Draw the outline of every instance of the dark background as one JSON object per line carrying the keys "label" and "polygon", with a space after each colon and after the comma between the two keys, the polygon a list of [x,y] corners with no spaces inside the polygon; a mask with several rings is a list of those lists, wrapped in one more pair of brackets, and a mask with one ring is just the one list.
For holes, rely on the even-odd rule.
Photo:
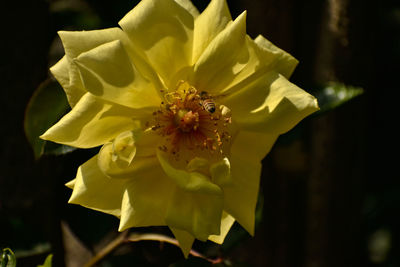
{"label": "dark background", "polygon": [[[262,213],[254,238],[244,235],[236,225],[227,243],[219,252],[236,266],[319,267],[356,266],[400,266],[400,231],[399,227],[400,183],[398,172],[398,106],[397,100],[400,54],[400,2],[387,0],[377,1],[349,0],[257,0],[227,0],[234,18],[247,8],[247,31],[252,38],[261,33],[278,46],[294,55],[301,62],[290,80],[310,92],[331,81],[362,87],[364,94],[334,110],[305,119],[300,125],[280,138],[263,163],[262,191],[264,198]],[[54,253],[54,266],[79,266],[79,259],[84,262],[100,247],[114,236],[118,223],[116,218],[66,203],[71,192],[62,185],[74,177],[77,167],[88,159],[93,151],[76,151],[64,156],[46,156],[36,161],[24,134],[23,123],[25,108],[35,89],[49,76],[48,68],[63,55],[56,32],[60,30],[86,30],[116,26],[118,22],[138,1],[72,0],[48,0],[14,1],[9,0],[1,3],[0,64],[0,99],[2,108],[0,126],[0,248],[9,247],[19,255],[18,266],[37,266],[49,252]],[[179,260],[181,265],[195,266],[182,260],[177,248],[165,244],[162,249],[154,242],[142,242],[125,246],[108,258],[101,266],[141,266],[152,265],[165,266]],[[195,248],[213,257],[209,244],[196,244]],[[200,0],[194,2],[202,11],[208,1]]]}

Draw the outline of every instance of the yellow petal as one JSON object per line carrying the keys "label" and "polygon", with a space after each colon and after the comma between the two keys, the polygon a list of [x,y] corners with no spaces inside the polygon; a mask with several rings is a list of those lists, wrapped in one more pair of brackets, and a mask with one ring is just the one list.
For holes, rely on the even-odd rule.
{"label": "yellow petal", "polygon": [[235,219],[230,215],[224,211],[222,215],[221,226],[219,235],[210,235],[208,239],[216,243],[221,244],[223,243],[230,229],[235,221]]}
{"label": "yellow petal", "polygon": [[[70,64],[67,56],[65,56],[53,66],[50,69],[51,72],[63,88],[66,94],[69,103],[71,107],[75,106],[79,100],[86,92],[82,87],[74,85],[73,80],[74,79],[70,79],[70,74],[74,68],[70,69]],[[76,78],[79,75],[75,74]]]}
{"label": "yellow petal", "polygon": [[229,159],[225,157],[224,159],[215,163],[210,166],[210,172],[212,180],[214,183],[221,186],[228,185],[232,182],[230,170],[230,164]]}
{"label": "yellow petal", "polygon": [[[69,102],[72,108],[85,93],[79,73],[75,64],[71,61],[82,53],[92,49],[102,44],[123,38],[124,34],[121,29],[117,28],[108,28],[110,29],[87,31],[59,31],[58,33],[62,41],[66,55],[61,64],[58,63],[50,69],[53,74],[63,87],[67,95]],[[60,75],[69,75],[68,84],[62,83],[59,79]]]}
{"label": "yellow petal", "polygon": [[[243,131],[239,131],[233,140],[231,148],[231,153],[244,156],[242,157],[256,162],[261,161],[269,152],[273,146],[279,135],[277,134],[272,134],[255,132]],[[257,140],[257,142],[254,141]]]}
{"label": "yellow petal", "polygon": [[75,181],[73,192],[68,203],[78,204],[91,209],[114,215],[119,217],[121,213],[121,207],[122,197],[126,187],[125,180],[111,179],[105,176],[100,170],[97,165],[97,155],[79,167]]}
{"label": "yellow petal", "polygon": [[83,83],[84,87],[91,93],[103,99],[122,105],[133,108],[155,107],[159,106],[161,100],[156,90],[151,82],[142,76],[130,59],[121,41],[118,40],[103,44],[93,49],[79,55],[74,61],[78,65]]}
{"label": "yellow petal", "polygon": [[244,12],[213,39],[201,55],[194,66],[194,86],[199,89],[214,94],[222,91],[223,87],[221,87],[221,80],[225,80],[231,78],[236,74],[232,69],[233,66],[237,65],[237,55],[242,51],[245,44],[246,36],[246,12]]}
{"label": "yellow petal", "polygon": [[274,63],[272,67],[271,65],[271,69],[273,68],[276,72],[281,74],[287,78],[289,78],[293,72],[298,63],[298,61],[292,56],[288,53],[279,48],[273,44],[263,36],[261,35],[260,35],[254,40],[257,45],[263,50],[264,54],[270,53],[272,52],[275,56]]}
{"label": "yellow petal", "polygon": [[75,185],[76,179],[74,179],[70,181],[65,184],[65,186],[71,189],[73,189]]}
{"label": "yellow petal", "polygon": [[189,233],[187,231],[181,230],[174,228],[170,228],[178,242],[183,254],[184,254],[184,257],[187,258],[194,242],[195,238]]}
{"label": "yellow petal", "polygon": [[98,160],[99,167],[103,172],[106,175],[113,178],[129,178],[132,176],[136,176],[138,172],[144,172],[149,169],[160,165],[156,156],[157,143],[159,142],[160,137],[151,130],[142,132],[139,128],[138,130],[124,132],[119,135],[111,142],[104,144],[99,153]]}
{"label": "yellow petal", "polygon": [[127,182],[122,202],[121,219],[119,231],[122,231],[131,227],[158,226],[166,225],[165,218],[168,205],[175,187],[175,185],[165,175],[159,165],[153,165],[153,167],[148,169],[136,172]]}
{"label": "yellow petal", "polygon": [[225,0],[212,0],[206,9],[196,18],[194,26],[193,43],[193,48],[192,63],[195,63],[208,45],[226,26],[232,19],[227,5]]}
{"label": "yellow petal", "polygon": [[195,157],[187,164],[186,169],[189,172],[197,171],[203,173],[208,173],[209,167],[210,167],[210,163],[209,160],[205,159],[206,158]]}
{"label": "yellow petal", "polygon": [[167,210],[166,219],[167,225],[171,228],[175,228],[187,231],[199,240],[206,241],[209,235],[216,235],[220,234],[220,228],[223,205],[223,199],[222,195],[203,194],[184,191],[177,186],[172,197],[172,199]]}
{"label": "yellow petal", "polygon": [[261,168],[261,163],[252,161],[237,155],[233,154],[230,156],[231,164],[232,184],[223,188],[224,192],[224,210],[231,215],[252,235],[254,234],[255,212],[259,187]]}
{"label": "yellow petal", "polygon": [[241,129],[273,135],[278,135],[286,132],[296,125],[298,122],[310,114],[318,110],[318,106],[317,101],[314,97],[290,82],[283,76],[275,72],[268,72],[261,77],[244,87],[239,91],[226,97],[224,104],[230,108],[232,112],[232,117]]}
{"label": "yellow petal", "polygon": [[199,16],[199,12],[195,6],[194,6],[190,0],[175,0],[175,2],[176,2],[183,7],[195,18]]}
{"label": "yellow petal", "polygon": [[155,157],[135,157],[129,165],[123,166],[121,165],[125,164],[119,162],[113,158],[114,154],[112,150],[113,144],[111,143],[106,143],[101,149],[98,156],[98,163],[99,167],[103,173],[107,176],[111,178],[116,178],[129,179],[134,176],[144,173],[159,165],[158,159]]}
{"label": "yellow petal", "polygon": [[59,31],[58,33],[62,41],[67,58],[74,59],[82,53],[90,50],[100,45],[123,38],[124,33],[119,28],[115,27],[116,28],[111,28],[99,30],[85,31]]}
{"label": "yellow petal", "polygon": [[[193,17],[186,9],[176,2],[172,0],[156,1],[158,0],[143,0],[118,23],[131,40],[135,47],[139,48],[144,52],[152,66],[163,79],[165,83],[171,80],[172,76],[190,64],[192,45]],[[175,86],[176,81],[172,82]]]}
{"label": "yellow petal", "polygon": [[133,118],[138,117],[138,111],[117,105],[112,105],[102,101],[87,92],[80,100],[74,108],[58,122],[44,133],[40,138],[59,143],[82,148],[88,148],[101,145],[115,138],[120,133],[126,131],[131,130],[137,126]]}
{"label": "yellow petal", "polygon": [[[214,95],[223,95],[234,92],[263,74],[270,71],[274,71],[279,73],[288,78],[292,73],[298,62],[295,58],[277,47],[261,36],[254,40],[245,34],[245,16],[241,15],[232,23],[228,24],[224,30],[218,34],[204,51],[195,66],[194,73],[195,86]],[[208,71],[209,69],[218,70],[212,72]],[[196,21],[201,18],[201,14]]]}
{"label": "yellow petal", "polygon": [[163,169],[169,178],[170,178],[175,182],[177,186],[186,191],[214,195],[221,195],[222,191],[220,187],[209,180],[205,175],[198,172],[189,172],[185,170],[178,169],[172,166],[164,153],[159,150],[157,152],[157,156]]}

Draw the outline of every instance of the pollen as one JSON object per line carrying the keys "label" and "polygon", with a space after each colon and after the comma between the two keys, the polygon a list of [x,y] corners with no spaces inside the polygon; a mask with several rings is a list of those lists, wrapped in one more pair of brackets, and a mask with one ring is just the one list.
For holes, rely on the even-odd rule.
{"label": "pollen", "polygon": [[153,121],[147,123],[153,131],[164,137],[164,143],[158,149],[172,154],[175,158],[179,157],[180,153],[189,151],[196,152],[216,154],[224,154],[224,147],[231,139],[228,128],[231,121],[228,107],[218,104],[217,98],[209,95],[204,91],[200,92],[186,81],[179,81],[175,89],[164,94],[164,98],[160,105],[159,110],[153,112]]}

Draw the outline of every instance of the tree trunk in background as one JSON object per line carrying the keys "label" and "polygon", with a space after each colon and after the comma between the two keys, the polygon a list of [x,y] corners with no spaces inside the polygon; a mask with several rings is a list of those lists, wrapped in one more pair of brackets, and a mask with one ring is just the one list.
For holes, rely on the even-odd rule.
{"label": "tree trunk in background", "polygon": [[[1,149],[0,164],[1,171],[0,176],[0,217],[4,218],[0,223],[0,242],[7,242],[6,244],[0,243],[0,248],[4,246],[13,248],[22,247],[29,249],[40,243],[51,242],[51,252],[55,254],[53,260],[54,266],[64,266],[59,213],[59,190],[57,190],[60,181],[54,175],[57,164],[50,165],[48,161],[34,161],[33,153],[24,134],[24,112],[27,104],[34,91],[48,76],[48,54],[50,43],[54,35],[54,31],[51,27],[48,2],[44,0],[31,1],[4,1],[0,10],[2,27],[1,46],[2,59],[0,63],[1,90],[1,105],[2,109],[0,145]],[[47,255],[39,254],[28,259],[18,259],[18,266],[35,266],[42,263]]]}
{"label": "tree trunk in background", "polygon": [[[356,101],[335,111],[302,123],[307,132],[300,143],[287,145],[281,142],[275,146],[264,162],[264,170],[262,180],[262,188],[265,197],[264,206],[264,218],[258,234],[263,234],[263,243],[258,245],[259,250],[263,249],[264,261],[255,262],[256,266],[283,267],[305,266],[314,267],[360,266],[363,249],[361,241],[361,210],[363,197],[362,192],[362,178],[364,135],[365,124],[363,103]],[[290,81],[309,91],[317,85],[338,81],[359,86],[360,69],[358,57],[359,53],[349,50],[356,45],[362,45],[361,38],[349,39],[349,23],[354,31],[358,30],[366,16],[359,17],[365,10],[364,3],[356,3],[357,12],[349,11],[350,0],[302,1],[296,0],[268,1],[250,1],[241,0],[237,10],[248,9],[248,32],[252,38],[261,33],[278,46],[294,55],[301,62]],[[282,161],[293,159],[292,163],[283,164]],[[300,164],[305,157],[305,167]]]}

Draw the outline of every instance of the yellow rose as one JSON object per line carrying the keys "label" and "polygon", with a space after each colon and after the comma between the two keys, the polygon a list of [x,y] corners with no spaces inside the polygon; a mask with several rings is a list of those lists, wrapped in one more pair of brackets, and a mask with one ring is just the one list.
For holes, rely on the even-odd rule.
{"label": "yellow rose", "polygon": [[234,221],[238,221],[250,234],[254,234],[254,220],[261,168],[261,161],[269,151],[279,135],[288,131],[302,119],[318,109],[316,99],[287,80],[297,64],[296,59],[272,44],[261,35],[254,39],[246,35],[246,11],[232,21],[225,0],[212,0],[201,15],[189,0],[143,0],[119,22],[121,28],[76,32],[59,31],[65,50],[65,56],[50,70],[66,91],[72,110],[40,137],[44,139],[81,148],[103,146],[97,155],[79,167],[76,178],[66,185],[74,190],[69,202],[114,215],[120,218],[120,231],[132,227],[168,225],[179,242],[183,252],[187,255],[195,238],[222,243]]}

